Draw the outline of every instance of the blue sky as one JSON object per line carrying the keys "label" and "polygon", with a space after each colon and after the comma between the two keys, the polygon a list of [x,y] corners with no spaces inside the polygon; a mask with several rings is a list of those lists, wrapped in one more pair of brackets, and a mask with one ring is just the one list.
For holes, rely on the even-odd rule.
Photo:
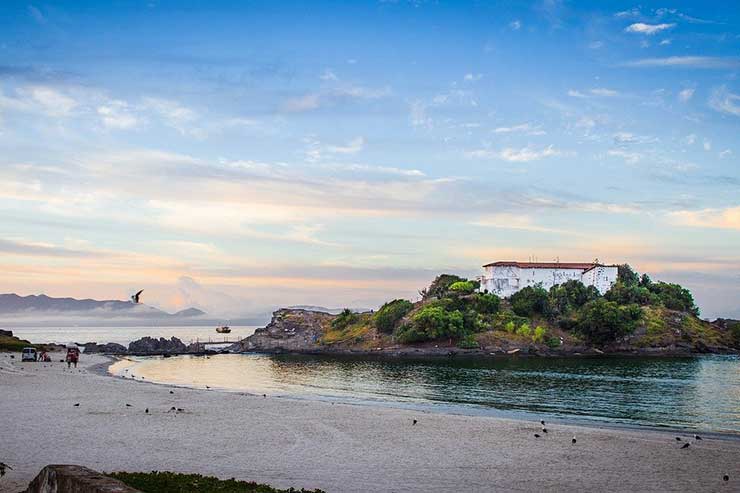
{"label": "blue sky", "polygon": [[719,2],[532,2],[170,2],[152,0],[123,2],[3,2],[0,6],[0,248],[0,291],[124,299],[133,288],[146,287],[149,303],[169,310],[193,304],[213,313],[246,314],[285,304],[374,306],[393,296],[411,297],[439,271],[476,275],[481,264],[502,259],[627,262],[659,279],[684,283],[694,291],[705,316],[740,315],[740,173],[738,169],[740,112],[740,11]]}

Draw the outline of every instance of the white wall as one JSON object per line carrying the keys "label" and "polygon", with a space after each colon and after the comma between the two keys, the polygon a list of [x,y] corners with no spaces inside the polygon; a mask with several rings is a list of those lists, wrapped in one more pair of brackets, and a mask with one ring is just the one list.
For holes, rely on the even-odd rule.
{"label": "white wall", "polygon": [[541,284],[544,289],[549,290],[552,286],[564,283],[570,280],[580,280],[585,286],[594,285],[602,295],[611,288],[617,278],[617,267],[603,266],[598,266],[584,273],[585,269],[561,268],[522,268],[515,266],[486,266],[484,275],[481,279],[481,291],[487,290],[501,297],[508,297],[525,287]]}

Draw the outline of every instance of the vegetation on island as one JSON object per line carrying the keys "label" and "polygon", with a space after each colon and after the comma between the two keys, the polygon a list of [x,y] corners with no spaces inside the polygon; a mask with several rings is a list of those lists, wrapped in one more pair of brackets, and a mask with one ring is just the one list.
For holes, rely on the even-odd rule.
{"label": "vegetation on island", "polygon": [[618,279],[611,289],[602,295],[595,287],[571,280],[546,290],[540,285],[526,287],[504,300],[489,292],[479,292],[479,282],[448,274],[439,275],[429,287],[419,292],[422,298],[419,302],[397,299],[387,302],[375,312],[357,313],[346,310],[334,318],[321,339],[320,344],[347,343],[366,346],[389,343],[418,344],[433,342],[450,344],[472,349],[501,342],[557,348],[562,345],[603,347],[623,343],[636,347],[659,347],[675,344],[684,344],[692,347],[733,346],[740,349],[740,323],[722,328],[699,319],[699,311],[689,290],[677,284],[652,281],[647,274],[641,275],[625,264],[618,267]]}
{"label": "vegetation on island", "polygon": [[324,493],[323,490],[290,489],[277,489],[265,484],[252,482],[240,481],[233,479],[223,480],[213,477],[196,474],[184,474],[169,472],[152,471],[147,473],[115,472],[107,475],[145,493],[281,493]]}

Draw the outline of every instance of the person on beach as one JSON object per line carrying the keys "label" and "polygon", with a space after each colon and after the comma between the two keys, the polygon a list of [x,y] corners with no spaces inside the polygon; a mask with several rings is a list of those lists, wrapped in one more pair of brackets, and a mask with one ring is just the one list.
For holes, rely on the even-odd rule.
{"label": "person on beach", "polygon": [[69,369],[73,363],[76,369],[79,358],[79,350],[76,348],[68,347],[66,359],[67,364]]}

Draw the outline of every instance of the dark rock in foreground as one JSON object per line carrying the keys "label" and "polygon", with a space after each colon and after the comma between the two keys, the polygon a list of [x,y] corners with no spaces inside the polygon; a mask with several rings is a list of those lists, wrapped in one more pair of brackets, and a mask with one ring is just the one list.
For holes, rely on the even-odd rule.
{"label": "dark rock in foreground", "polygon": [[187,347],[181,340],[176,337],[173,337],[169,340],[162,337],[158,339],[147,336],[130,343],[128,349],[129,353],[136,354],[158,354],[179,353],[183,353],[187,351]]}
{"label": "dark rock in foreground", "polygon": [[245,339],[230,349],[238,351],[294,351],[299,352],[317,348],[317,342],[334,316],[328,313],[299,309],[281,309],[274,312],[271,322],[264,328],[257,329],[253,335]]}

